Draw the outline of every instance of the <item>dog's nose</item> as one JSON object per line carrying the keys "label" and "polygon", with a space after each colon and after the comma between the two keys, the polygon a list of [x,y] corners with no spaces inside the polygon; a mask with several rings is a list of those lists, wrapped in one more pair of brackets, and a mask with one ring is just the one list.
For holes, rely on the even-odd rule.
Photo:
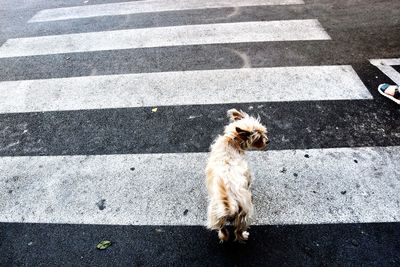
{"label": "dog's nose", "polygon": [[269,144],[270,142],[270,140],[268,138],[266,141],[266,144]]}

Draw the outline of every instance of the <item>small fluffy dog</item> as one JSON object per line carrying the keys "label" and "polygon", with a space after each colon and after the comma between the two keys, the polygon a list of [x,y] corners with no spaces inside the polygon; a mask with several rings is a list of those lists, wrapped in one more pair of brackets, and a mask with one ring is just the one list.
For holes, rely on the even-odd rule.
{"label": "small fluffy dog", "polygon": [[211,150],[206,169],[206,183],[209,195],[208,216],[207,228],[218,231],[218,236],[221,242],[229,240],[229,233],[225,227],[227,223],[232,222],[235,228],[235,240],[240,241],[244,241],[248,239],[249,233],[247,232],[253,212],[252,195],[251,196],[250,185],[252,180],[249,168],[244,155],[244,150],[261,149],[265,149],[269,141],[266,127],[260,123],[260,118],[255,118],[242,111],[232,109],[227,112],[231,123],[225,127],[224,134],[219,136],[212,145]]}

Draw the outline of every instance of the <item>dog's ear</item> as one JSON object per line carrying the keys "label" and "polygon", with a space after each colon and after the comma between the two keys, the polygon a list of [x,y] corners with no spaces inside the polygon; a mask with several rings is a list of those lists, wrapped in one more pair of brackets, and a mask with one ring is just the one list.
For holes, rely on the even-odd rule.
{"label": "dog's ear", "polygon": [[236,131],[240,137],[244,140],[248,139],[250,137],[251,133],[251,132],[244,130],[238,127],[236,127]]}
{"label": "dog's ear", "polygon": [[246,117],[247,115],[248,117],[248,114],[242,111],[238,111],[237,109],[231,109],[229,110],[228,110],[227,114],[231,121],[235,121],[240,120]]}

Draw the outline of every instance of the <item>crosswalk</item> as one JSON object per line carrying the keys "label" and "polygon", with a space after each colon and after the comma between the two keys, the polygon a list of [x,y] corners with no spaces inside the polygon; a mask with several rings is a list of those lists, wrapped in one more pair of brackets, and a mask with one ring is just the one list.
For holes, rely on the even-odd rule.
{"label": "crosswalk", "polygon": [[[185,124],[197,130],[198,140],[208,132],[219,132],[226,122],[218,119],[219,129],[214,129],[215,124],[196,125],[196,118],[207,114],[188,114],[175,122],[166,115],[165,120],[154,124],[169,125],[164,129],[154,126],[153,130],[173,132],[176,136],[169,136],[166,143],[177,148],[150,154],[159,143],[157,138],[160,134],[142,126],[141,122],[153,120],[157,113],[150,111],[157,106],[162,113],[164,107],[174,108],[200,106],[207,110],[217,106],[246,105],[249,112],[274,112],[266,108],[270,103],[295,104],[287,113],[301,122],[313,122],[317,125],[321,117],[310,115],[306,119],[300,110],[313,104],[318,111],[326,103],[349,103],[361,101],[364,107],[374,102],[373,96],[351,65],[319,65],[309,66],[255,67],[245,63],[243,68],[195,70],[125,73],[94,74],[76,77],[67,73],[65,77],[10,80],[0,81],[0,128],[0,135],[9,135],[8,121],[19,116],[28,116],[25,122],[14,127],[19,140],[7,137],[1,143],[0,171],[3,175],[0,179],[0,222],[14,223],[99,224],[122,225],[205,225],[206,203],[203,172],[207,154],[198,147],[196,151],[186,151],[179,132],[172,131],[174,124]],[[383,222],[400,222],[399,179],[400,146],[365,146],[354,143],[345,147],[296,147],[289,149],[278,146],[269,151],[248,153],[255,174],[254,197],[256,210],[255,225],[364,223]],[[312,41],[331,42],[332,38],[317,19],[286,20],[216,23],[102,31],[15,38],[9,39],[0,46],[0,60],[32,57],[34,61],[44,57],[78,55],[96,51],[104,52],[153,48],[161,54],[165,48],[221,44],[286,42],[301,43]],[[304,5],[302,0],[290,0],[206,1],[145,0],[138,1],[69,7],[42,10],[33,16],[27,25],[57,21],[61,25],[65,21],[99,17],[174,11],[197,10],[283,5]],[[103,153],[96,153],[84,147],[78,152],[65,146],[55,152],[40,148],[57,142],[58,130],[72,133],[64,139],[71,143],[79,142],[72,132],[87,131],[94,128],[92,122],[84,117],[77,125],[67,119],[70,114],[85,114],[92,112],[108,118],[96,128],[99,138],[110,128],[123,127],[123,122],[113,123],[109,110],[122,113],[141,109],[138,116],[125,118],[133,126],[131,140],[117,139],[120,143],[131,142],[130,147],[143,147],[142,153],[102,149]],[[295,131],[289,131],[280,143],[310,134],[309,125],[304,125]],[[65,124],[59,123],[60,129],[52,129],[44,124],[44,118],[65,120]],[[89,140],[99,146],[117,146],[106,137],[101,140]],[[271,132],[271,142],[274,143],[274,122],[265,121]],[[30,126],[29,121],[43,122],[43,129]],[[142,135],[154,140],[145,144],[140,143]],[[47,138],[41,138],[41,133],[46,132],[55,134]],[[290,122],[278,126],[283,130],[291,127]],[[35,150],[29,140],[35,140]]]}

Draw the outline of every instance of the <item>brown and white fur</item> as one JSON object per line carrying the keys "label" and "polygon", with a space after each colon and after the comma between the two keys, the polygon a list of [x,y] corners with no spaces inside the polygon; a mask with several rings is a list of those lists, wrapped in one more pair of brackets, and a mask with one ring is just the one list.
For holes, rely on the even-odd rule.
{"label": "brown and white fur", "polygon": [[221,242],[229,240],[229,233],[225,227],[227,223],[232,222],[235,228],[235,240],[243,241],[248,239],[249,233],[247,232],[253,212],[253,206],[250,186],[252,179],[248,165],[244,154],[244,150],[265,149],[269,142],[266,127],[260,123],[260,118],[254,118],[242,111],[232,109],[227,112],[231,122],[226,126],[223,135],[218,136],[212,146],[206,169],[206,183],[209,195],[208,216],[207,228],[218,231],[218,236]]}

